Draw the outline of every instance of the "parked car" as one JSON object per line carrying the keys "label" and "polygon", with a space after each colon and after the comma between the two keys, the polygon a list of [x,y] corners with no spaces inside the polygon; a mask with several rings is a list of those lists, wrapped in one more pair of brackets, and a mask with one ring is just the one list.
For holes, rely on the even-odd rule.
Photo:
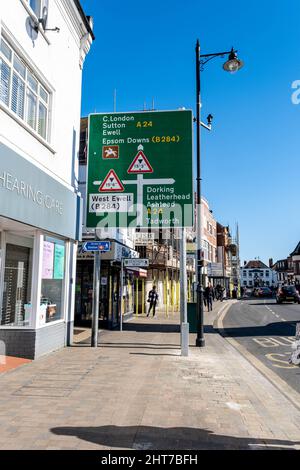
{"label": "parked car", "polygon": [[254,296],[261,297],[272,297],[273,294],[272,293],[271,289],[268,287],[259,287],[254,290]]}
{"label": "parked car", "polygon": [[300,297],[299,292],[294,285],[284,285],[286,286],[281,286],[278,290],[276,296],[276,301],[278,304],[284,302],[289,302],[300,303]]}

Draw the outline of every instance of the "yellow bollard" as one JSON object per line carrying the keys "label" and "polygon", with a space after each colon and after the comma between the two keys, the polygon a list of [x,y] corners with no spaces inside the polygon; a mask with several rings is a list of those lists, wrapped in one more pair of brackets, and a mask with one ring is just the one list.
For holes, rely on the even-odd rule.
{"label": "yellow bollard", "polygon": [[169,286],[168,277],[166,279],[166,317],[169,318],[169,308],[168,310],[169,305],[169,301],[168,290]]}
{"label": "yellow bollard", "polygon": [[143,277],[142,282],[142,314],[146,313],[145,312],[145,280]]}
{"label": "yellow bollard", "polygon": [[176,307],[177,311],[179,310],[180,298],[180,284],[178,280],[176,283]]}
{"label": "yellow bollard", "polygon": [[109,276],[109,311],[108,316],[110,317],[112,314],[112,276]]}
{"label": "yellow bollard", "polygon": [[175,308],[175,294],[174,289],[175,291],[174,287],[175,289],[174,283],[174,279],[172,279],[171,284],[171,301],[172,309],[172,313],[174,316]]}
{"label": "yellow bollard", "polygon": [[136,278],[136,318],[138,315],[139,306],[138,303],[138,296],[139,298],[138,293],[138,278]]}

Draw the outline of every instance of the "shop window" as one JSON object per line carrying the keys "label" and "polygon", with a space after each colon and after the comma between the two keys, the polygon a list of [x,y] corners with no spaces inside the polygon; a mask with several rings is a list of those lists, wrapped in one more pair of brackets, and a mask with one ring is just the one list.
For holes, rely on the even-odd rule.
{"label": "shop window", "polygon": [[59,320],[64,318],[64,297],[65,275],[65,256],[66,258],[65,242],[61,240],[45,236],[43,244],[42,276],[41,295],[40,326],[44,323],[47,323]]}
{"label": "shop window", "polygon": [[14,327],[31,326],[32,317],[31,302],[31,285],[32,263],[32,240],[28,240],[24,245],[18,245],[11,243],[6,243],[4,267],[4,277],[3,294],[1,318],[1,325]]}

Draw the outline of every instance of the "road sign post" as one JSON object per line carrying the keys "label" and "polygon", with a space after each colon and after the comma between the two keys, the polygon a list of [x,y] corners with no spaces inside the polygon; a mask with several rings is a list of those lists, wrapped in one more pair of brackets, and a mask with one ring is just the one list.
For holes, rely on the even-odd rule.
{"label": "road sign post", "polygon": [[193,225],[193,193],[192,112],[184,110],[175,111],[91,114],[89,119],[88,167],[87,186],[87,228],[92,228],[108,226],[112,227],[179,228]]}
{"label": "road sign post", "polygon": [[189,324],[187,320],[187,282],[186,259],[186,232],[184,227],[181,230],[180,255],[180,297],[181,301],[180,302],[181,310],[180,314],[181,322],[181,356],[189,356]]}
{"label": "road sign post", "polygon": [[98,345],[99,317],[99,305],[100,283],[100,274],[101,266],[100,251],[95,251],[94,258],[94,262],[93,285],[93,296],[92,319],[92,330],[91,347],[97,347]]}
{"label": "road sign post", "polygon": [[94,252],[94,260],[93,283],[93,292],[92,315],[92,326],[91,347],[98,347],[99,316],[99,308],[100,284],[101,266],[101,262],[100,253],[110,251],[111,246],[110,242],[106,241],[91,241],[84,244],[82,249],[83,251]]}
{"label": "road sign post", "polygon": [[120,292],[121,290],[120,299],[120,331],[124,330],[123,329],[123,291],[124,287],[123,285],[124,267],[124,258],[122,258],[121,261],[121,270],[120,277],[121,275],[120,282]]}

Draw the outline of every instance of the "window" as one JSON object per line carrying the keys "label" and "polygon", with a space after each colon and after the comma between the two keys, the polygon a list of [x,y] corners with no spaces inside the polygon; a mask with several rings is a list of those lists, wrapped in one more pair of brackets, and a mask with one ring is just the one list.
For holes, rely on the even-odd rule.
{"label": "window", "polygon": [[266,277],[269,277],[269,271],[266,271]]}
{"label": "window", "polygon": [[249,284],[250,287],[251,285],[252,287],[253,283],[250,279]]}
{"label": "window", "polygon": [[42,321],[39,323],[47,323],[62,319],[64,316],[64,297],[65,275],[65,242],[61,240],[45,236],[43,246],[42,275],[42,280],[41,301],[40,306],[42,314],[41,317]]}
{"label": "window", "polygon": [[44,139],[48,141],[49,114],[50,94],[20,57],[15,52],[5,40],[1,37],[0,48],[0,103],[5,105],[10,109],[32,129]]}
{"label": "window", "polygon": [[[4,283],[2,307],[0,314],[1,319],[0,324],[3,326],[12,327],[16,326],[18,327],[31,326],[32,319],[31,296],[31,280],[33,257],[33,239],[18,236],[13,239],[8,241],[6,245],[4,265]],[[10,238],[9,233],[6,238]]]}
{"label": "window", "polygon": [[244,270],[243,273],[243,277],[247,277],[247,271]]}

